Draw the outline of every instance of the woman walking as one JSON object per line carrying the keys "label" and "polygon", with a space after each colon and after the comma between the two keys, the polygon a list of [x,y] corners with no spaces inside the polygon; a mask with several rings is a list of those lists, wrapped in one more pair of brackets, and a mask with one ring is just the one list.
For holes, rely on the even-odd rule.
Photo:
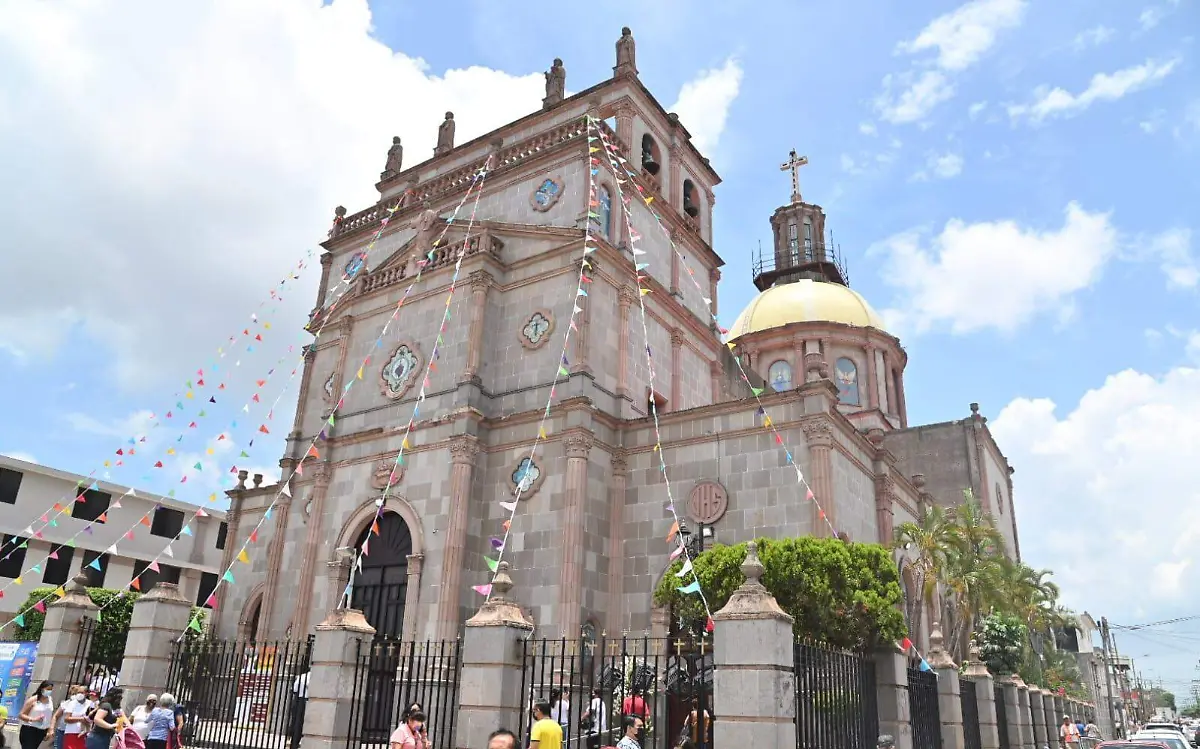
{"label": "woman walking", "polygon": [[39,686],[35,694],[26,701],[18,716],[20,724],[19,735],[19,742],[21,749],[37,749],[47,737],[54,713],[54,706],[51,695],[53,690],[53,684],[49,682],[43,682]]}
{"label": "woman walking", "polygon": [[118,688],[112,690],[102,698],[91,719],[91,729],[86,739],[85,749],[108,749],[118,729],[122,728],[125,721],[121,709],[121,703],[123,696],[123,691]]}
{"label": "woman walking", "polygon": [[62,717],[62,729],[63,737],[61,749],[84,749],[84,738],[86,729],[88,705],[83,685],[78,685],[72,688],[70,698],[60,709]]}
{"label": "woman walking", "polygon": [[171,694],[165,693],[158,698],[157,705],[150,713],[148,717],[149,730],[145,742],[146,749],[168,749],[168,743],[174,730],[176,730],[175,699]]}

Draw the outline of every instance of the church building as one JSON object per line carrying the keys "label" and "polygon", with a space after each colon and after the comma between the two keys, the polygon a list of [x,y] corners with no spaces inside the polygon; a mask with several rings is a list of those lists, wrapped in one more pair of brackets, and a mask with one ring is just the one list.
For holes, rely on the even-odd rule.
{"label": "church building", "polygon": [[[921,427],[908,423],[904,379],[907,353],[867,301],[850,287],[841,253],[828,241],[823,208],[801,197],[796,170],[807,160],[791,153],[792,195],[770,218],[774,251],[756,261],[752,280],[760,291],[724,336],[715,322],[722,260],[712,245],[714,189],[721,181],[676,114],[667,112],[639,79],[633,35],[623,29],[612,77],[568,97],[562,60],[554,60],[542,109],[469,142],[454,144],[454,114],[446,112],[432,158],[405,167],[398,137],[377,183],[379,202],[352,214],[341,207],[321,257],[323,273],[309,329],[321,331],[306,357],[295,420],[281,468],[290,477],[322,430],[318,459],[308,458],[259,531],[269,546],[223,595],[216,634],[271,639],[306,635],[337,606],[384,494],[383,520],[353,585],[352,603],[380,633],[410,639],[453,638],[483,600],[471,587],[491,581],[487,560],[518,485],[522,488],[504,555],[528,613],[545,636],[595,636],[599,631],[668,634],[667,613],[653,605],[652,592],[669,564],[670,497],[690,528],[711,544],[837,532],[854,541],[890,543],[895,525],[915,518],[930,504],[956,505],[967,487],[983,502],[1018,554],[1009,467],[976,406],[961,420]],[[243,480],[230,494],[226,566],[280,492],[280,486],[249,486]],[[637,175],[617,174],[589,156],[589,114]],[[743,369],[818,500],[811,501],[764,420]],[[910,627],[919,646],[927,640],[912,575],[904,574]],[[422,383],[425,394],[399,472],[390,475]],[[465,220],[475,198],[450,220],[485,164],[489,164],[472,225]],[[459,253],[465,253],[445,331],[439,332]],[[379,346],[375,342],[425,260],[420,277]],[[651,403],[657,411],[670,492],[659,465]],[[351,287],[333,305],[328,291],[346,277]],[[547,403],[546,440],[530,455]],[[585,234],[598,249],[581,269]],[[634,191],[653,200],[631,199],[626,223],[621,199]],[[636,271],[629,227],[640,236]],[[581,271],[587,278],[587,296],[575,295]],[[423,379],[437,340],[436,367]]]}

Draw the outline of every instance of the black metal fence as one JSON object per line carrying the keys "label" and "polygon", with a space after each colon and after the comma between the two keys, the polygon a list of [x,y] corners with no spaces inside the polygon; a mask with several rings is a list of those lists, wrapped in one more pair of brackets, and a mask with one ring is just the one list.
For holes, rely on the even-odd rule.
{"label": "black metal fence", "polygon": [[[717,718],[713,702],[713,658],[710,638],[605,638],[597,640],[533,639],[524,642],[522,688],[524,707],[542,701],[550,705],[551,718],[561,725],[565,749],[579,749],[615,746],[624,735],[623,722],[639,727],[639,743],[642,749],[673,749],[682,745],[691,749],[713,749],[713,723]],[[531,710],[521,720],[519,746],[526,746],[533,723]]]}
{"label": "black metal fence", "polygon": [[870,657],[805,643],[797,643],[794,648],[797,749],[871,749],[875,747],[878,734],[875,666]]}
{"label": "black metal fence", "polygon": [[964,737],[964,749],[981,749],[982,740],[980,727],[978,702],[975,682],[969,679],[959,678]]}
{"label": "black metal fence", "polygon": [[461,644],[460,640],[410,642],[384,637],[359,641],[357,653],[347,739],[347,749],[388,746],[391,733],[400,725],[407,710],[418,704],[426,717],[425,732],[432,749],[448,749],[453,748],[461,667]]}
{"label": "black metal fence", "polygon": [[936,673],[909,666],[907,670],[910,717],[914,749],[941,749],[941,727]]}
{"label": "black metal fence", "polygon": [[999,745],[1000,749],[1012,749],[1010,743],[1008,729],[1007,710],[1004,699],[1004,692],[1001,686],[997,684],[994,687],[994,697],[996,717],[999,737]]}
{"label": "black metal fence", "polygon": [[95,637],[99,624],[97,620],[85,616],[81,621],[81,635],[68,671],[68,683],[72,685],[81,684],[102,694],[118,685],[118,676],[123,660],[123,647],[104,647]]}
{"label": "black metal fence", "polygon": [[313,640],[310,636],[307,640],[264,643],[236,640],[200,640],[193,643],[179,642],[173,646],[166,691],[172,693],[184,708],[185,720],[182,738],[184,746],[217,749],[282,749],[299,746],[307,694],[307,683]]}

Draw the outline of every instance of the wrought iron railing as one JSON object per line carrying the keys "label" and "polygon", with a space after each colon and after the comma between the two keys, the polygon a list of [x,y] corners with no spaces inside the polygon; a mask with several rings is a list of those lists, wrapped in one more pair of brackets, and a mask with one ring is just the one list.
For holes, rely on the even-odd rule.
{"label": "wrought iron railing", "polygon": [[98,621],[89,617],[83,617],[81,621],[81,635],[68,670],[68,685],[83,685],[102,693],[119,685],[118,677],[123,661],[123,645],[118,645],[119,651],[111,646],[106,648],[95,636],[99,625]]}
{"label": "wrought iron railing", "polygon": [[417,704],[426,717],[425,732],[431,749],[453,748],[461,668],[461,640],[449,640],[415,642],[382,637],[371,640],[361,640],[358,644],[351,705],[348,715],[347,749],[366,747],[388,747],[390,735],[403,721],[409,709]]}
{"label": "wrought iron railing", "polygon": [[253,747],[257,749],[281,749],[298,747],[301,740],[313,641],[311,636],[304,640],[289,640],[261,643],[248,640],[201,640],[193,643],[179,642],[173,646],[166,691],[172,693],[183,708],[184,724],[181,739],[184,746],[217,749],[229,747]]}
{"label": "wrought iron railing", "polygon": [[941,749],[941,727],[936,673],[911,666],[907,669],[910,719],[914,749]]}
{"label": "wrought iron railing", "polygon": [[875,746],[878,733],[875,668],[874,662],[867,656],[805,643],[797,643],[794,648],[797,749],[870,749]]}
{"label": "wrought iron railing", "polygon": [[970,679],[960,678],[959,683],[964,736],[964,749],[981,749],[982,741],[979,718],[978,702],[975,682]]}
{"label": "wrought iron railing", "polygon": [[[521,695],[524,708],[539,702],[548,703],[554,720],[561,724],[565,749],[617,746],[627,723],[641,726],[639,745],[644,749],[673,749],[682,745],[694,749],[713,749],[713,723],[717,718],[713,697],[713,660],[710,640],[689,638],[608,638],[601,636],[598,640],[532,639],[524,643]],[[520,727],[520,746],[526,746],[534,720],[527,711]]]}

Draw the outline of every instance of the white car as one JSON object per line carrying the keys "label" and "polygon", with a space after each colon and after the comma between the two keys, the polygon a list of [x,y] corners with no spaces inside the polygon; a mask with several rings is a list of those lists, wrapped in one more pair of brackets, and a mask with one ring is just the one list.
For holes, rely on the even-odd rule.
{"label": "white car", "polygon": [[1144,729],[1134,734],[1132,740],[1147,740],[1161,742],[1166,744],[1172,749],[1192,749],[1192,746],[1184,734],[1177,729],[1159,729],[1151,728],[1149,729]]}

